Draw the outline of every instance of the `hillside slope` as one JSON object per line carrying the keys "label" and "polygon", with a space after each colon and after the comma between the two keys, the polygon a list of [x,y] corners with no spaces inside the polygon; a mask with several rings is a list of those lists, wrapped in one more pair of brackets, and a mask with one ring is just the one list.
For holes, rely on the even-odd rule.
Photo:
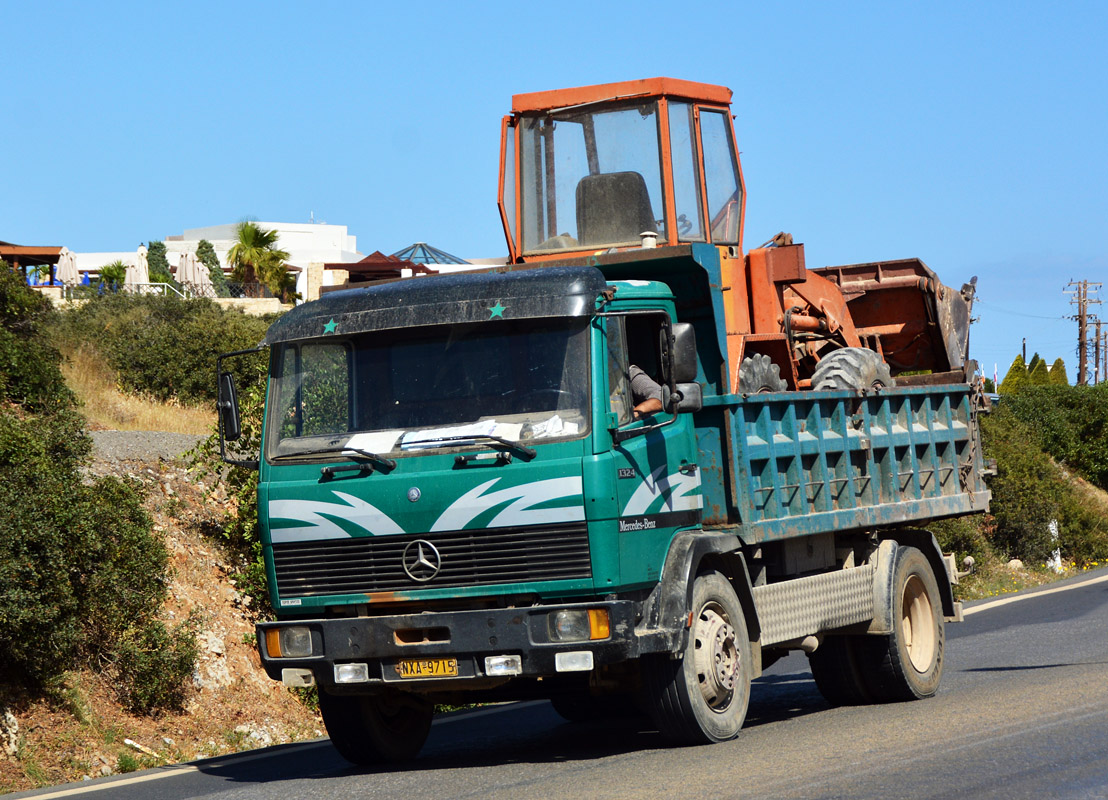
{"label": "hillside slope", "polygon": [[[323,726],[317,715],[262,671],[254,646],[253,599],[239,593],[229,575],[234,571],[221,550],[217,539],[222,515],[230,509],[221,490],[210,493],[174,454],[190,446],[198,438],[177,434],[95,431],[95,452],[91,473],[133,477],[147,489],[146,506],[171,555],[172,579],[163,615],[170,625],[195,614],[199,621],[199,657],[184,711],[155,718],[131,715],[116,701],[110,679],[89,671],[69,672],[62,684],[50,688],[48,700],[33,700],[0,688],[0,792],[9,792],[280,743],[323,736]],[[126,744],[128,738],[146,750]]]}

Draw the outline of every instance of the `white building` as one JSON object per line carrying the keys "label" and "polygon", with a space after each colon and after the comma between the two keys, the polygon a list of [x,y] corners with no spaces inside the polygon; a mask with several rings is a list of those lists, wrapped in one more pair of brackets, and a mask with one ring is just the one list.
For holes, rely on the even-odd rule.
{"label": "white building", "polygon": [[[364,256],[357,251],[356,237],[349,234],[347,226],[316,223],[256,222],[263,230],[275,230],[278,234],[277,247],[289,253],[288,265],[299,269],[297,291],[303,293],[306,268],[310,263],[356,262]],[[184,253],[195,252],[201,240],[210,241],[225,272],[229,270],[227,255],[234,243],[237,222],[185,230],[182,235],[171,235],[164,238],[170,268],[175,270]],[[76,253],[78,271],[98,274],[101,267],[118,260],[127,265],[133,265],[137,257],[137,243],[135,250],[122,252]],[[331,277],[325,273],[324,281]]]}

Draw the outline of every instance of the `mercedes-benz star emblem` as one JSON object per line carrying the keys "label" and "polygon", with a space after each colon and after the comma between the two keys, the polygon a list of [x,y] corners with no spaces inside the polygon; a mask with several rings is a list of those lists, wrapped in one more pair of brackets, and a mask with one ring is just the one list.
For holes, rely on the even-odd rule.
{"label": "mercedes-benz star emblem", "polygon": [[420,539],[410,542],[402,552],[402,566],[408,577],[417,582],[427,582],[431,580],[441,571],[441,556],[436,547],[428,541]]}
{"label": "mercedes-benz star emblem", "polygon": [[421,495],[421,490],[417,487],[411,487],[407,493],[407,497],[410,502],[416,502],[420,499]]}

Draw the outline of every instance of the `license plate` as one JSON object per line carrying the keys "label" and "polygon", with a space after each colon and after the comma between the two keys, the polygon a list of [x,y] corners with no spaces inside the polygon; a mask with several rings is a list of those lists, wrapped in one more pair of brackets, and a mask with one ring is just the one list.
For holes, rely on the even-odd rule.
{"label": "license plate", "polygon": [[425,678],[458,677],[458,662],[456,658],[438,658],[436,659],[411,659],[401,660],[396,666],[396,670],[400,678],[406,679]]}

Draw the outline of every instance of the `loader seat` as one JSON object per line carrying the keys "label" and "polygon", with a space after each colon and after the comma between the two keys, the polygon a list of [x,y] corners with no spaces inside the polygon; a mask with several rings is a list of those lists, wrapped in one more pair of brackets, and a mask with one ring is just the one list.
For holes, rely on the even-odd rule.
{"label": "loader seat", "polygon": [[641,232],[656,231],[658,226],[653,213],[647,187],[643,177],[639,172],[627,171],[592,175],[582,178],[576,188],[576,211],[579,242],[583,245],[626,243],[639,243]]}

